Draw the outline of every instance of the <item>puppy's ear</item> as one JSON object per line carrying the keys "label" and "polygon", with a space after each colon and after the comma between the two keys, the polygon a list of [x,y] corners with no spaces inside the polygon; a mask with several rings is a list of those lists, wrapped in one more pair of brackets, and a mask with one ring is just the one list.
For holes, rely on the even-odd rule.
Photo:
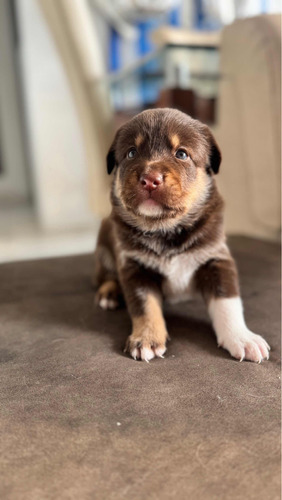
{"label": "puppy's ear", "polygon": [[107,173],[110,175],[114,168],[117,164],[116,157],[116,148],[119,131],[116,134],[114,139],[110,147],[106,158],[107,168]]}
{"label": "puppy's ear", "polygon": [[205,128],[205,134],[208,140],[210,148],[209,155],[209,161],[208,168],[212,169],[212,170],[216,175],[218,173],[221,162],[222,157],[221,152],[213,135],[210,130],[206,125]]}
{"label": "puppy's ear", "polygon": [[115,150],[111,147],[108,152],[106,159],[107,165],[107,173],[110,175],[114,168],[116,164],[115,155]]}

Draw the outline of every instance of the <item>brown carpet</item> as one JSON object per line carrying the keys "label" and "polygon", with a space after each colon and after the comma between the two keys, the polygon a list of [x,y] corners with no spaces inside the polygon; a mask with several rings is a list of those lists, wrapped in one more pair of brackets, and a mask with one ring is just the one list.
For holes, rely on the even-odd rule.
{"label": "brown carpet", "polygon": [[159,500],[214,500],[238,499],[275,500],[280,498],[280,372],[279,365],[280,299],[279,295],[280,253],[278,246],[249,239],[231,239],[231,246],[238,262],[247,321],[250,328],[263,335],[272,347],[270,361],[260,365],[232,360],[225,350],[218,349],[203,306],[200,302],[188,303],[165,309],[171,340],[165,360],[154,360],[150,364],[134,361],[122,353],[124,342],[130,331],[130,322],[125,310],[110,312],[92,309],[93,295],[90,285],[91,256],[86,256],[45,260],[4,265],[0,267],[1,360],[1,445],[0,462],[2,474],[0,489],[0,500],[36,499]]}

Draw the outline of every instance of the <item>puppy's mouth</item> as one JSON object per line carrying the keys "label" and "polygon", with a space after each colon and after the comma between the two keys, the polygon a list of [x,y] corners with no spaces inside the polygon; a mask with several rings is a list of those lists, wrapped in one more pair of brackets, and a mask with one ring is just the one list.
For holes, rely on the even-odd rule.
{"label": "puppy's mouth", "polygon": [[146,199],[139,204],[138,208],[138,212],[142,215],[143,215],[151,217],[157,217],[162,215],[163,213],[163,208],[161,204],[157,201],[156,201],[152,195]]}

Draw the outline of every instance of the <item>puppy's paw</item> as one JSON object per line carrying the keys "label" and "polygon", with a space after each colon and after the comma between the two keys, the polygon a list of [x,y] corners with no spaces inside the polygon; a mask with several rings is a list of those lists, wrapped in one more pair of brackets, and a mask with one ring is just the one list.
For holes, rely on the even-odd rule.
{"label": "puppy's paw", "polygon": [[133,333],[132,335],[128,337],[124,351],[125,352],[129,352],[132,357],[136,360],[140,359],[140,360],[148,362],[155,357],[163,358],[166,351],[166,347],[165,342],[154,341],[146,339],[147,340],[142,340],[142,338],[136,338]]}
{"label": "puppy's paw", "polygon": [[97,292],[95,297],[95,301],[96,305],[98,305],[103,309],[108,310],[112,310],[116,309],[120,306],[122,301],[121,296],[121,291],[119,286],[116,281],[107,281],[102,284]]}
{"label": "puppy's paw", "polygon": [[241,334],[230,336],[222,340],[218,345],[229,351],[230,354],[235,358],[241,360],[239,361],[247,360],[255,362],[260,363],[265,359],[268,360],[270,347],[266,341],[259,335],[255,334],[248,329]]}

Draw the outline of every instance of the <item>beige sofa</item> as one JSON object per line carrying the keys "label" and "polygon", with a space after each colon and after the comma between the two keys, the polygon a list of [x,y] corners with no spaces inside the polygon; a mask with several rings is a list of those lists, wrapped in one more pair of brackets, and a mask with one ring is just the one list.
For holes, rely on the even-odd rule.
{"label": "beige sofa", "polygon": [[279,239],[280,223],[280,163],[281,141],[280,114],[281,48],[281,15],[269,15],[239,20],[225,28],[222,35],[221,50],[221,77],[219,93],[218,120],[215,133],[223,153],[223,162],[221,172],[218,178],[218,183],[226,201],[226,228],[229,233],[237,233],[270,239]]}

